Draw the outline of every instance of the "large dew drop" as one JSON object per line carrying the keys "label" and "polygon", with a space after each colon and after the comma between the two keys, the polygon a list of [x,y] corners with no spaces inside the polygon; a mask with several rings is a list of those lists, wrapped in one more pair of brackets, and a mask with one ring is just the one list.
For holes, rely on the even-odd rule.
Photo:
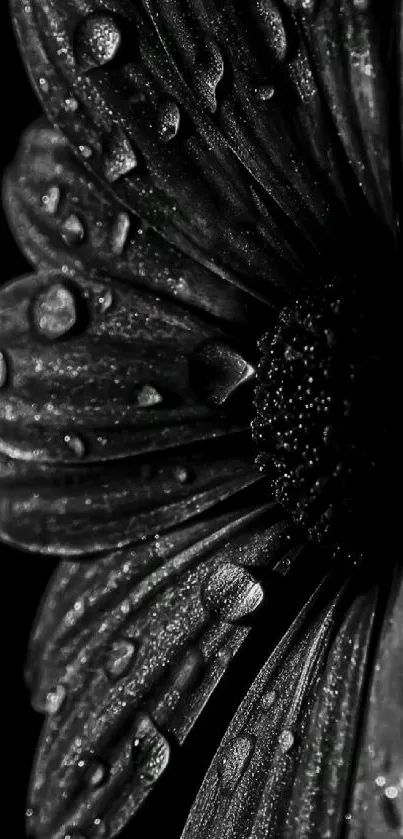
{"label": "large dew drop", "polygon": [[135,769],[138,773],[142,781],[147,784],[152,784],[156,782],[166,768],[168,764],[170,756],[170,747],[168,742],[164,736],[156,727],[150,716],[145,712],[139,714],[136,720],[133,735],[133,758]]}
{"label": "large dew drop", "polygon": [[207,579],[202,591],[202,596],[204,604],[211,612],[219,614],[221,618],[230,622],[241,620],[255,611],[262,602],[264,594],[261,586],[247,570],[240,566],[230,563],[225,563],[220,567]]}
{"label": "large dew drop", "polygon": [[136,651],[136,645],[130,640],[122,639],[113,643],[107,658],[106,668],[105,668],[108,675],[111,679],[116,679],[126,674],[132,664]]}
{"label": "large dew drop", "polygon": [[76,30],[74,38],[74,50],[76,58],[81,67],[86,71],[105,65],[114,59],[118,51],[121,44],[121,33],[116,21],[112,15],[108,14],[95,13],[90,15],[80,23]]}
{"label": "large dew drop", "polygon": [[118,131],[109,136],[105,144],[104,153],[104,169],[107,180],[112,183],[130,172],[137,167],[137,157],[129,140],[123,132]]}
{"label": "large dew drop", "polygon": [[77,319],[77,302],[76,297],[72,289],[60,282],[55,282],[39,292],[34,300],[32,311],[33,321],[36,329],[39,334],[49,339],[58,339],[66,335],[75,327]]}

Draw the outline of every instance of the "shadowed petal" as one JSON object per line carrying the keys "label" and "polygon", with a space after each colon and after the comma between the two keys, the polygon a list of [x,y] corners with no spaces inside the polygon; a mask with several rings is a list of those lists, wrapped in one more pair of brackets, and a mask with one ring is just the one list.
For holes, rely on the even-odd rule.
{"label": "shadowed petal", "polygon": [[375,667],[372,674],[366,720],[356,762],[352,799],[349,806],[349,815],[346,836],[350,839],[382,839],[386,836],[395,839],[402,836],[403,830],[403,617],[403,590],[402,575],[399,571],[392,587],[389,605],[379,643]]}
{"label": "shadowed petal", "polygon": [[271,601],[270,573],[298,543],[279,516],[278,508],[236,508],[233,503],[231,514],[214,515],[202,522],[173,531],[134,550],[119,551],[89,565],[63,564],[51,585],[43,605],[31,645],[29,678],[34,690],[34,703],[49,714],[43,733],[31,789],[31,805],[35,813],[33,825],[37,836],[60,838],[74,828],[86,833],[99,818],[106,838],[115,835],[133,815],[169,763],[171,754],[184,741],[206,702],[248,634],[256,612]]}
{"label": "shadowed petal", "polygon": [[178,306],[117,282],[113,284],[78,276],[71,280],[56,271],[17,280],[1,290],[1,328],[4,375],[0,418],[2,534],[8,540],[34,549],[66,554],[85,554],[124,544],[175,524],[259,479],[247,440],[241,442],[245,419],[240,411],[233,422],[225,412],[213,411],[195,394],[189,373],[191,356],[209,337],[223,338],[226,334]]}
{"label": "shadowed petal", "polygon": [[351,601],[351,594],[342,590],[316,619],[306,622],[312,607],[307,607],[267,662],[235,717],[209,770],[184,831],[183,838],[234,839],[247,835],[251,839],[288,838],[311,839],[316,833],[334,839],[339,836],[343,824],[345,799],[365,691],[371,644],[380,606],[378,592],[375,588]]}

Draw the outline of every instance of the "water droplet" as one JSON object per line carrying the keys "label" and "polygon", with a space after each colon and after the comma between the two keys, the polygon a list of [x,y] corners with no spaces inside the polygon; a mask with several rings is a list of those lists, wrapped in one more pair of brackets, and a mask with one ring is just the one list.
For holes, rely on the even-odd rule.
{"label": "water droplet", "polygon": [[149,384],[145,384],[138,390],[137,395],[137,404],[141,407],[149,407],[157,404],[162,402],[162,396],[154,386]]}
{"label": "water droplet", "polygon": [[253,742],[250,737],[239,736],[228,746],[220,756],[218,762],[217,769],[223,792],[228,795],[232,795],[234,791],[249,763],[253,752]]}
{"label": "water droplet", "polygon": [[199,56],[194,71],[194,82],[195,88],[209,110],[214,113],[217,108],[217,102],[216,95],[217,87],[224,74],[224,64],[222,56],[217,45],[213,42],[206,46]]}
{"label": "water droplet", "polygon": [[80,144],[78,147],[80,153],[85,159],[89,159],[92,155],[93,154],[92,150],[89,146],[84,144]]}
{"label": "water droplet", "polygon": [[55,688],[47,693],[45,703],[45,711],[49,716],[53,716],[57,714],[61,708],[65,700],[67,692],[65,687],[61,684],[58,684]]}
{"label": "water droplet", "polygon": [[55,282],[38,293],[33,303],[33,320],[36,328],[39,333],[47,338],[55,340],[69,333],[76,324],[77,318],[77,303],[76,298],[71,288],[60,282]]}
{"label": "water droplet", "polygon": [[290,729],[286,729],[281,732],[279,739],[280,750],[284,753],[288,752],[292,747],[294,745],[295,739],[293,732]]}
{"label": "water droplet", "polygon": [[158,112],[158,125],[157,130],[159,139],[165,143],[170,142],[178,133],[180,122],[180,113],[179,108],[176,102],[170,100],[160,104]]}
{"label": "water droplet", "polygon": [[83,224],[76,214],[72,214],[63,222],[61,236],[63,240],[69,247],[81,244],[84,240],[85,232]]}
{"label": "water droplet", "polygon": [[272,707],[276,700],[276,692],[274,691],[268,691],[262,696],[261,703],[263,710],[267,711],[268,710]]}
{"label": "water droplet", "polygon": [[193,475],[192,471],[187,466],[177,464],[173,470],[173,474],[175,478],[178,482],[182,484],[186,483],[192,479]]}
{"label": "water droplet", "polygon": [[170,747],[168,741],[156,727],[150,716],[144,712],[139,714],[136,720],[133,733],[133,759],[135,767],[138,772],[140,777],[145,783],[150,784],[156,782],[166,768],[168,764],[170,756]]}
{"label": "water droplet", "polygon": [[112,252],[117,255],[122,254],[124,248],[129,234],[130,226],[130,218],[127,212],[120,212],[117,216],[112,231]]}
{"label": "water droplet", "polygon": [[43,77],[41,77],[40,79],[39,77],[39,82],[40,88],[43,93],[48,93],[49,89],[49,85],[47,80]]}
{"label": "water droplet", "polygon": [[221,405],[242,385],[253,378],[255,374],[254,368],[236,351],[222,341],[214,340],[204,342],[197,347],[190,359],[189,374],[192,387],[208,404]]}
{"label": "water droplet", "polygon": [[194,648],[187,651],[183,659],[179,662],[173,665],[171,671],[171,675],[173,687],[182,695],[192,689],[199,679],[204,666],[203,656],[201,652],[198,648]]}
{"label": "water droplet", "polygon": [[8,366],[6,357],[3,351],[0,351],[0,389],[6,385],[8,376]]}
{"label": "water droplet", "polygon": [[86,784],[92,788],[97,788],[103,785],[106,781],[108,777],[109,773],[108,769],[105,763],[97,759],[92,760],[86,768],[85,774]]}
{"label": "water droplet", "polygon": [[121,33],[116,21],[111,14],[93,13],[88,16],[78,25],[74,37],[74,50],[77,60],[83,69],[87,71],[94,68],[102,66],[110,62],[115,58],[121,44]]}
{"label": "water droplet", "polygon": [[82,458],[85,453],[85,444],[81,437],[74,435],[66,434],[64,437],[64,442],[68,448],[72,451],[77,458]]}
{"label": "water droplet", "polygon": [[275,92],[275,88],[270,85],[262,85],[255,89],[256,98],[260,101],[263,102],[269,101],[273,96]]}
{"label": "water droplet", "polygon": [[64,104],[65,110],[69,112],[75,112],[78,108],[79,104],[77,100],[73,97],[69,97],[65,99]]}
{"label": "water droplet", "polygon": [[264,594],[261,586],[247,570],[240,566],[230,563],[224,563],[209,576],[203,587],[202,596],[205,606],[214,613],[219,613],[221,618],[228,621],[238,621],[255,611],[262,602]]}
{"label": "water droplet", "polygon": [[41,196],[41,201],[42,207],[45,212],[50,215],[54,215],[57,211],[59,206],[60,200],[60,191],[59,186],[53,185]]}
{"label": "water droplet", "polygon": [[116,131],[108,139],[105,145],[104,169],[107,180],[112,183],[136,168],[138,163],[136,155],[128,138],[120,131]]}
{"label": "water droplet", "polygon": [[111,289],[107,289],[99,296],[98,301],[101,313],[105,313],[106,311],[110,309],[113,303],[113,293]]}
{"label": "water droplet", "polygon": [[105,668],[108,676],[113,679],[119,678],[127,672],[132,664],[136,651],[136,646],[131,640],[122,639],[113,643],[108,656],[106,666]]}

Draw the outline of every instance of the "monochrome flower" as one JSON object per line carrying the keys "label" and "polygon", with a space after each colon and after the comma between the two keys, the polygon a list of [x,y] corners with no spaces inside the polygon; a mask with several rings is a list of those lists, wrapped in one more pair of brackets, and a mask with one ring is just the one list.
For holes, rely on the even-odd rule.
{"label": "monochrome flower", "polygon": [[5,201],[14,235],[36,271],[0,289],[0,500],[2,541],[26,549],[26,561],[39,562],[42,553],[60,558],[32,633],[27,674],[34,707],[46,715],[32,778],[27,827],[40,839],[114,837],[127,825],[171,764],[222,678],[242,676],[249,658],[251,685],[224,735],[184,828],[183,839],[376,839],[403,836],[402,565],[394,547],[392,479],[393,309],[401,258],[402,9],[370,0],[93,0],[12,0],[12,10],[21,49],[47,116],[28,129],[5,183]]}

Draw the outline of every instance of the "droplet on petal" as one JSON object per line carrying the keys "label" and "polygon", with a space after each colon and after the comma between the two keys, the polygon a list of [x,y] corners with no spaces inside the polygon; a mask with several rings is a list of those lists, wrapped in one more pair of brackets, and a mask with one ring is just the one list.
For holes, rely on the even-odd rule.
{"label": "droplet on petal", "polygon": [[55,340],[67,335],[76,325],[78,314],[76,296],[71,288],[60,282],[55,282],[38,293],[33,302],[32,316],[36,330],[44,337]]}
{"label": "droplet on petal", "polygon": [[78,62],[85,71],[105,65],[114,59],[121,44],[121,32],[113,15],[104,13],[95,13],[90,15],[81,22],[77,28],[74,37],[74,51]]}
{"label": "droplet on petal", "polygon": [[262,696],[261,703],[262,708],[266,711],[270,709],[274,704],[276,700],[276,692],[274,691],[268,691]]}
{"label": "droplet on petal", "polygon": [[54,215],[57,211],[59,206],[60,200],[60,191],[59,186],[53,185],[41,196],[41,202],[43,209],[46,213],[50,215]]}
{"label": "droplet on petal", "polygon": [[217,99],[216,97],[217,87],[224,74],[224,62],[218,46],[213,42],[206,46],[200,54],[194,70],[194,84],[197,92],[209,110],[213,113],[217,110]]}
{"label": "droplet on petal", "polygon": [[65,700],[67,692],[65,687],[61,684],[58,684],[53,690],[48,692],[46,696],[45,707],[45,711],[49,716],[53,716],[57,714],[61,708]]}
{"label": "droplet on petal", "polygon": [[113,643],[108,656],[105,669],[109,677],[113,679],[117,679],[126,674],[132,664],[136,651],[136,646],[131,640],[122,639]]}
{"label": "droplet on petal", "polygon": [[149,407],[157,404],[162,402],[162,396],[154,386],[149,384],[146,384],[141,387],[137,393],[137,404],[141,407]]}
{"label": "droplet on petal", "polygon": [[157,129],[159,138],[164,143],[170,142],[178,133],[180,122],[180,112],[177,103],[171,100],[169,100],[159,105],[158,116],[158,125]]}
{"label": "droplet on petal", "polygon": [[101,313],[104,313],[109,310],[112,306],[113,302],[113,293],[111,289],[107,289],[99,296],[98,300]]}
{"label": "droplet on petal", "polygon": [[121,255],[124,249],[128,236],[130,228],[130,218],[127,212],[121,212],[117,215],[112,232],[112,252],[117,255]]}
{"label": "droplet on petal", "polygon": [[138,162],[137,157],[129,140],[121,131],[116,131],[110,136],[105,144],[104,155],[104,169],[107,180],[112,183],[116,181],[121,177],[127,174],[137,167]]}
{"label": "droplet on petal", "polygon": [[85,775],[87,784],[89,786],[92,788],[97,788],[103,785],[106,781],[108,777],[109,772],[107,767],[101,760],[95,759],[87,766]]}
{"label": "droplet on petal", "polygon": [[220,756],[217,768],[222,790],[225,794],[230,795],[234,792],[251,759],[254,746],[253,742],[250,737],[240,736],[233,740]]}
{"label": "droplet on petal", "polygon": [[166,768],[168,764],[170,756],[170,747],[168,742],[161,732],[157,728],[151,718],[147,713],[144,712],[139,714],[136,720],[133,735],[133,757],[134,765],[140,777],[145,783],[150,784],[156,782]]}
{"label": "droplet on petal", "polygon": [[294,746],[295,738],[293,733],[290,729],[286,729],[281,732],[279,739],[279,743],[281,751],[285,754]]}
{"label": "droplet on petal", "polygon": [[212,340],[204,342],[196,348],[190,360],[189,376],[192,387],[206,402],[216,405],[221,405],[242,385],[251,380],[255,374],[254,368],[244,359],[240,353],[233,349],[224,342],[219,340]]}
{"label": "droplet on petal", "polygon": [[178,464],[174,467],[173,472],[174,476],[178,482],[182,484],[186,483],[191,480],[193,474],[189,467],[185,465]]}
{"label": "droplet on petal", "polygon": [[270,100],[273,96],[275,92],[275,88],[270,85],[262,85],[255,89],[256,98],[260,101],[265,102]]}
{"label": "droplet on petal", "polygon": [[84,225],[76,214],[72,214],[63,222],[61,235],[64,242],[70,247],[79,245],[83,242],[85,235]]}
{"label": "droplet on petal", "polygon": [[203,587],[202,596],[205,606],[211,611],[219,614],[222,619],[229,621],[237,621],[244,618],[256,610],[263,600],[264,593],[262,587],[254,578],[251,573],[242,567],[231,563],[225,563],[209,576]]}
{"label": "droplet on petal", "polygon": [[77,458],[82,458],[84,455],[86,450],[84,441],[78,435],[70,434],[65,434],[64,438],[64,442],[69,449],[74,453]]}
{"label": "droplet on petal", "polygon": [[0,351],[0,389],[6,385],[8,377],[8,366],[6,357],[3,351]]}

